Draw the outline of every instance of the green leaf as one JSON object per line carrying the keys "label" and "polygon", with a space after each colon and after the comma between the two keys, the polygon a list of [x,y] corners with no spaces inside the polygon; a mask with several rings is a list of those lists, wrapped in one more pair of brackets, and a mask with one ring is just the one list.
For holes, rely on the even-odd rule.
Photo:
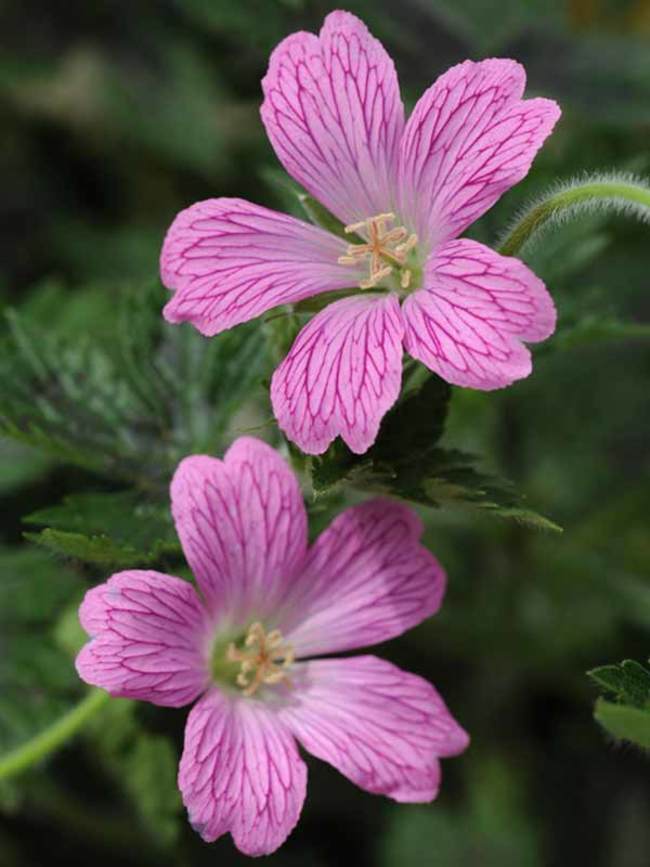
{"label": "green leaf", "polygon": [[390,461],[395,456],[400,456],[407,460],[411,460],[429,451],[439,440],[443,433],[451,395],[451,388],[447,382],[434,375],[428,375],[422,384],[414,383],[414,379],[422,374],[423,368],[417,366],[406,380],[403,395],[397,406],[386,415],[382,423],[381,433],[373,449],[373,456],[378,460]]}
{"label": "green leaf", "polygon": [[650,749],[650,671],[638,662],[629,659],[617,664],[601,666],[588,672],[588,676],[606,692],[614,696],[615,702],[600,697],[595,704],[594,717],[611,735],[618,739],[629,741],[643,748]]}
{"label": "green leaf", "polygon": [[151,562],[149,557],[136,558],[136,552],[131,549],[118,547],[107,536],[100,536],[88,537],[78,533],[68,533],[47,528],[39,533],[25,533],[25,538],[57,554],[74,559],[103,566],[125,567]]}
{"label": "green leaf", "polygon": [[[431,453],[428,462],[421,468],[426,477],[422,480],[419,501],[424,504],[440,506],[447,505],[480,509],[502,518],[509,519],[533,529],[562,532],[562,528],[556,523],[527,506],[524,497],[515,490],[511,482],[483,472],[475,468],[477,457],[455,450],[438,449]],[[411,473],[409,481],[417,494],[417,476]]]}
{"label": "green leaf", "polygon": [[384,417],[376,444],[362,456],[355,455],[337,438],[324,455],[312,459],[311,468],[313,489],[316,494],[322,494],[338,483],[364,472],[375,466],[386,466],[386,462],[407,462],[409,457],[415,457],[435,446],[443,432],[451,391],[449,385],[439,377],[431,374],[417,390],[410,389],[411,379],[405,375],[405,386],[400,400]]}
{"label": "green leaf", "polygon": [[650,749],[650,709],[644,709],[623,704],[612,703],[601,698],[596,703],[594,714],[595,719],[615,738],[631,742],[645,749]]}
{"label": "green leaf", "polygon": [[155,563],[166,554],[179,554],[181,549],[171,522],[167,505],[163,507],[146,500],[138,492],[127,491],[116,493],[80,494],[67,497],[60,505],[40,510],[24,518],[27,523],[48,525],[40,533],[25,533],[28,539],[56,553],[104,566],[135,566]]}
{"label": "green leaf", "polygon": [[[158,283],[113,293],[117,309],[110,338],[105,335],[105,314],[101,306],[81,334],[70,341],[64,314],[58,321],[49,298],[50,321],[42,322],[13,310],[8,313],[9,328],[0,346],[0,432],[58,459],[149,490],[165,491],[174,467],[186,453],[222,451],[233,414],[254,395],[266,362],[260,322],[241,326],[209,342],[189,326],[166,325],[159,312],[166,296]],[[66,308],[66,294],[59,292],[59,308]]]}
{"label": "green leaf", "polygon": [[436,376],[430,376],[420,385],[411,391],[408,382],[402,399],[385,417],[376,443],[363,455],[355,455],[338,439],[324,455],[312,460],[311,478],[315,495],[321,495],[345,481],[366,491],[400,497],[429,507],[448,505],[479,509],[503,518],[507,518],[537,529],[561,531],[558,525],[528,507],[510,483],[476,470],[474,457],[459,451],[440,448],[437,444],[443,432],[450,393],[448,384]]}
{"label": "green leaf", "polygon": [[613,694],[617,702],[640,708],[650,708],[650,671],[636,661],[627,659],[618,664],[606,665],[593,669],[587,673],[589,677],[606,691]]}
{"label": "green leaf", "polygon": [[345,481],[349,481],[353,475],[361,470],[370,462],[368,458],[364,459],[352,453],[338,438],[332,444],[323,455],[312,458],[310,467],[312,488],[316,496],[327,494],[336,486]]}

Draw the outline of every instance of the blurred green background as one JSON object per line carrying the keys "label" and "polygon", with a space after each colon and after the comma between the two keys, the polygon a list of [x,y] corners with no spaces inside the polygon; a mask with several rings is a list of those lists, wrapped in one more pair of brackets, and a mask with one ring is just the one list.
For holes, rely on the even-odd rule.
{"label": "blurred green background", "polygon": [[[0,243],[0,300],[10,313],[2,331],[1,415],[12,419],[12,436],[0,440],[0,752],[26,739],[84,695],[71,663],[79,639],[74,614],[82,591],[146,548],[150,562],[180,568],[165,509],[165,484],[178,456],[200,447],[218,453],[242,428],[261,423],[261,435],[274,438],[263,380],[272,370],[259,330],[242,329],[208,344],[188,329],[163,327],[158,313],[166,294],[157,281],[157,258],[163,233],[177,210],[200,198],[231,194],[280,208],[286,204],[273,179],[278,165],[259,121],[260,84],[272,46],[295,29],[316,30],[333,4],[308,0],[114,0],[107,2],[4,0],[0,4],[0,181],[3,197]],[[455,390],[444,443],[481,454],[485,467],[511,478],[535,508],[565,527],[562,535],[541,532],[466,511],[426,510],[427,540],[450,574],[446,603],[440,615],[378,652],[435,682],[474,741],[465,756],[444,763],[443,793],[432,806],[399,805],[365,794],[320,762],[310,762],[309,794],[301,823],[270,865],[389,867],[574,867],[646,867],[650,860],[650,766],[642,751],[613,743],[591,718],[597,691],[584,671],[626,657],[647,661],[650,642],[650,344],[648,340],[650,236],[648,225],[594,215],[556,231],[525,257],[550,287],[561,313],[557,336],[536,350],[533,377],[495,395]],[[362,16],[395,57],[407,105],[445,68],[467,57],[511,56],[525,63],[530,92],[559,100],[564,117],[525,181],[503,198],[473,232],[492,245],[520,206],[554,182],[590,169],[650,173],[650,2],[643,0],[369,0],[345,5]],[[81,736],[47,763],[0,787],[0,867],[40,867],[47,864],[194,867],[245,863],[228,838],[205,846],[185,822],[174,783],[185,713],[116,701]],[[61,558],[42,536],[32,545],[22,534],[62,518],[49,512],[68,494],[100,494],[118,512],[105,521],[92,501],[98,532],[128,539],[124,550]],[[324,521],[342,503],[334,497],[314,507],[315,520]],[[146,354],[167,340],[150,371]],[[139,507],[141,535],[135,538],[131,515]],[[23,435],[33,416],[39,431]],[[40,511],[36,526],[21,519]]]}

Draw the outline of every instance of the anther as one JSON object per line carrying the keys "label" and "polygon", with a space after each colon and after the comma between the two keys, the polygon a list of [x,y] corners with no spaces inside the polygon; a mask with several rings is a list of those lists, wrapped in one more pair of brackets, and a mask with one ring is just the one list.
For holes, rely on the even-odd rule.
{"label": "anther", "polygon": [[244,696],[252,696],[262,684],[275,684],[284,680],[290,683],[285,671],[294,663],[295,655],[291,645],[284,645],[281,632],[276,629],[267,634],[261,622],[254,622],[248,629],[243,648],[238,648],[232,641],[227,648],[226,657],[229,662],[240,662],[240,670],[236,678],[237,685],[243,689]]}
{"label": "anther", "polygon": [[418,242],[417,234],[408,235],[407,229],[403,225],[387,230],[386,224],[397,219],[393,213],[383,213],[345,227],[345,232],[349,234],[364,231],[368,238],[367,242],[349,245],[344,256],[337,258],[340,265],[355,265],[364,260],[369,260],[369,277],[358,284],[361,289],[372,289],[385,278],[389,276],[396,266],[400,271],[400,286],[407,289],[410,284],[411,272],[403,269],[408,255]]}
{"label": "anther", "polygon": [[373,288],[376,286],[378,282],[389,275],[393,270],[391,266],[387,266],[374,272],[369,279],[360,282],[359,287],[363,290]]}

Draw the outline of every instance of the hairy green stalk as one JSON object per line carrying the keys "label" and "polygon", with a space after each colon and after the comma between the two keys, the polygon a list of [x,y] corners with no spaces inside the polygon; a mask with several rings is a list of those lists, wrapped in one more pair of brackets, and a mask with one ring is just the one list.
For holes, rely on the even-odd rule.
{"label": "hairy green stalk", "polygon": [[497,247],[499,253],[509,256],[516,255],[528,244],[535,241],[549,228],[559,225],[569,219],[585,214],[611,211],[636,217],[650,223],[650,186],[632,176],[614,175],[596,175],[579,180],[575,180],[556,188],[524,210],[515,220]]}
{"label": "hairy green stalk", "polygon": [[61,747],[81,729],[88,720],[110,701],[110,695],[102,690],[94,689],[72,709],[39,734],[0,758],[0,780],[18,775],[45,758],[50,754]]}

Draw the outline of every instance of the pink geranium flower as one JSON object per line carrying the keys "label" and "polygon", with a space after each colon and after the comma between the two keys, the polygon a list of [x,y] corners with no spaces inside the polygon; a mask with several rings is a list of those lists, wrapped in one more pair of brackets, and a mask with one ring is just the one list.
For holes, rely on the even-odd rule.
{"label": "pink geranium flower", "polygon": [[363,453],[375,440],[381,418],[400,394],[403,349],[452,384],[488,390],[505,386],[531,373],[531,355],[521,341],[541,341],[555,330],[555,308],[542,282],[519,260],[501,256],[478,242],[457,237],[528,172],[533,158],[561,114],[555,102],[541,98],[522,100],[526,74],[520,64],[506,58],[462,63],[445,72],[423,95],[406,123],[393,60],[359,19],[341,10],[328,15],[319,36],[301,31],[284,39],[273,52],[263,86],[262,118],[277,155],[289,174],[347,225],[348,239],[243,200],[223,198],[199,202],[178,215],[169,230],[161,254],[161,279],[175,293],[163,312],[169,322],[189,321],[209,337],[274,308],[328,291],[359,287],[360,293],[332,303],[308,322],[272,379],[271,398],[279,426],[304,452],[320,455],[339,434],[354,452]]}
{"label": "pink geranium flower", "polygon": [[114,694],[177,708],[199,699],[188,716],[178,781],[192,826],[209,842],[229,831],[240,850],[253,856],[272,852],[286,839],[298,820],[306,792],[306,767],[298,752],[296,739],[312,754],[328,762],[360,787],[402,802],[425,802],[435,799],[440,782],[439,757],[455,756],[469,741],[431,684],[374,656],[318,659],[313,658],[378,643],[406,631],[439,609],[446,577],[437,560],[418,542],[422,528],[416,515],[403,504],[374,499],[344,511],[308,548],[306,514],[297,480],[277,453],[263,442],[244,436],[229,449],[223,461],[205,456],[190,456],[180,463],[171,486],[172,510],[177,530],[200,592],[185,580],[151,571],[130,570],[119,573],[87,593],[79,611],[82,625],[91,637],[76,659],[81,678]]}

